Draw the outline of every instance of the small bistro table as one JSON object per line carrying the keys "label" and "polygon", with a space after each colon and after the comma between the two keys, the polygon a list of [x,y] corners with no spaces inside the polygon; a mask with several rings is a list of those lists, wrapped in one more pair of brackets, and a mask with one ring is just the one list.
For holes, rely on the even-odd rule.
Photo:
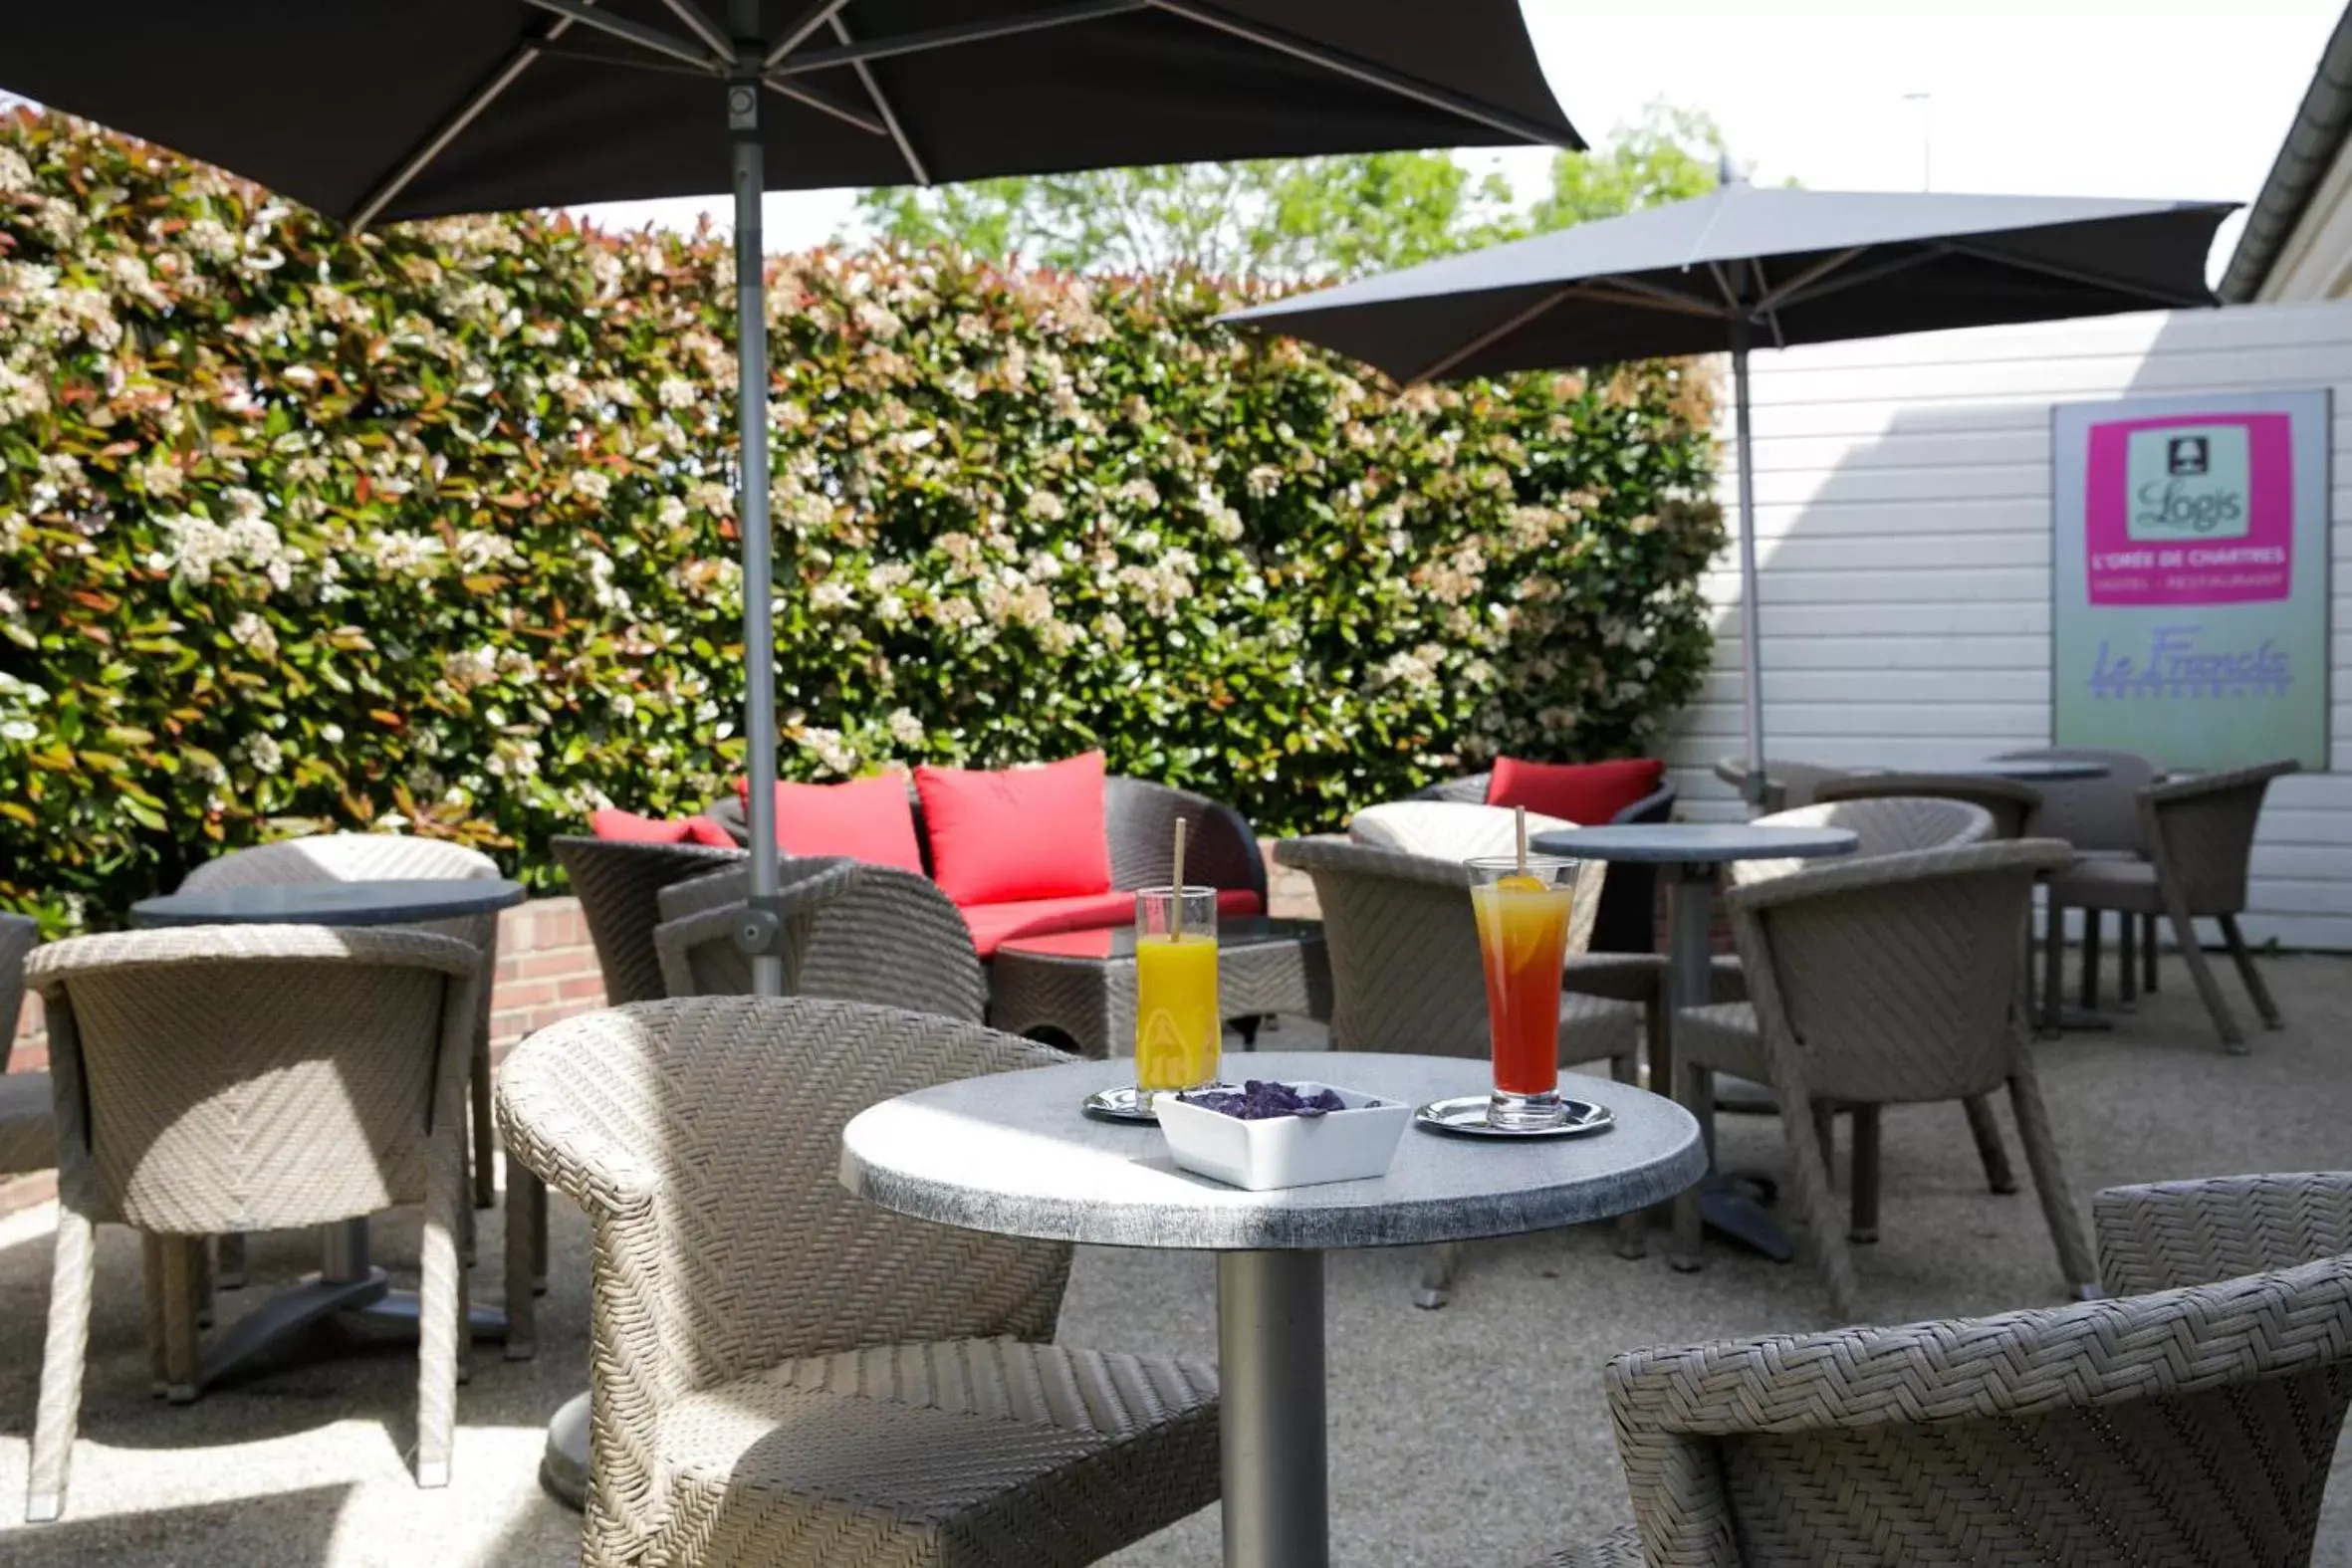
{"label": "small bistro table", "polygon": [[[1696,1120],[1670,1101],[1627,1085],[1563,1074],[1562,1091],[1610,1107],[1617,1125],[1600,1135],[1552,1141],[1471,1141],[1407,1128],[1388,1174],[1375,1179],[1266,1192],[1234,1189],[1176,1169],[1154,1127],[1091,1121],[1078,1108],[1086,1095],[1131,1080],[1125,1063],[1082,1062],[951,1082],[886,1101],[854,1117],[842,1132],[841,1183],[851,1191],[893,1212],[973,1230],[1076,1243],[1217,1251],[1224,1560],[1229,1568],[1318,1568],[1329,1561],[1322,1253],[1329,1249],[1430,1243],[1507,1235],[1605,1219],[1660,1203],[1702,1177],[1707,1163]],[[1459,1058],[1339,1052],[1266,1052],[1253,1059],[1254,1076],[1324,1081],[1408,1103],[1489,1091],[1488,1064]]]}
{"label": "small bistro table", "polygon": [[1987,760],[1973,763],[1907,768],[1872,765],[1851,770],[1858,774],[1893,773],[1919,773],[1957,778],[1996,779],[2027,784],[2083,782],[2109,777],[2111,770],[2107,764],[2085,759],[2020,758]]}
{"label": "small bistro table", "polygon": [[[1852,853],[1859,839],[1851,829],[1753,823],[1667,823],[1582,827],[1537,833],[1531,846],[1543,853],[1579,858],[1656,864],[1664,868],[1667,887],[1669,938],[1669,1007],[1675,1010],[1709,1005],[1712,987],[1712,928],[1716,885],[1721,866],[1743,860],[1818,858]],[[1702,1196],[1702,1211],[1707,1225],[1777,1261],[1794,1256],[1793,1245],[1773,1219],[1730,1182],[1712,1176]],[[1664,1071],[1672,1091],[1671,1060],[1659,1060],[1653,1043],[1652,1073]]]}
{"label": "small bistro table", "polygon": [[[1058,1033],[1088,1057],[1133,1054],[1136,997],[1134,928],[1123,926],[1010,939],[997,948],[990,974],[991,1025],[1015,1034]],[[1219,920],[1219,1004],[1226,1018],[1249,1020],[1271,1014],[1326,1019],[1330,1013],[1331,978],[1320,923],[1242,916]],[[1253,1021],[1244,1023],[1244,1040],[1255,1042]]]}
{"label": "small bistro table", "polygon": [[[227,886],[146,899],[130,907],[130,925],[140,929],[230,924],[281,924],[367,926],[410,924],[486,915],[522,902],[527,892],[520,883],[503,879],[396,879]],[[269,1298],[238,1319],[206,1354],[198,1381],[208,1384],[268,1352],[288,1338],[324,1320],[353,1321],[412,1337],[416,1331],[418,1304],[413,1292],[391,1290],[385,1273],[371,1262],[369,1221],[359,1218],[325,1227],[320,1271]],[[506,1331],[504,1313],[478,1306],[470,1308],[469,1327],[475,1338],[496,1338]]]}

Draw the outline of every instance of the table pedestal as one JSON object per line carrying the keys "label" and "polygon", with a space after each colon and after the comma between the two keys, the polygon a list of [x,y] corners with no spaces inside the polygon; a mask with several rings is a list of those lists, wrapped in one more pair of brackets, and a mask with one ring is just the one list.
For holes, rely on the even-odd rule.
{"label": "table pedestal", "polygon": [[[1670,1007],[1675,1010],[1709,1005],[1712,995],[1712,928],[1717,866],[1707,862],[1674,862],[1667,865]],[[1701,1188],[1700,1205],[1704,1225],[1725,1237],[1776,1261],[1792,1260],[1795,1246],[1781,1228],[1743,1186],[1713,1167],[1715,1151],[1710,1143],[1711,1171]],[[1675,1083],[1652,1084],[1654,1091],[1673,1095]],[[1669,1076],[1680,1070],[1669,1055],[1665,1063]],[[1712,1130],[1713,1118],[1707,1117],[1704,1123]]]}
{"label": "table pedestal", "polygon": [[1324,1568],[1329,1563],[1322,1254],[1311,1250],[1220,1251],[1217,1261],[1224,1561],[1228,1568]]}

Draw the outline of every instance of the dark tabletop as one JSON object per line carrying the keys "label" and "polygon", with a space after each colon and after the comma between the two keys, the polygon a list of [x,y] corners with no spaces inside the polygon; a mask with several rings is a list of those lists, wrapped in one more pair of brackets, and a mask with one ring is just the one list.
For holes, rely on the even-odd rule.
{"label": "dark tabletop", "polygon": [[[1132,959],[1135,951],[1134,928],[1129,923],[1116,926],[1009,939],[999,945],[997,952],[1059,960],[1106,962]],[[1318,922],[1253,917],[1220,917],[1217,931],[1220,948],[1230,949],[1322,940],[1322,927]]]}
{"label": "dark tabletop", "polygon": [[1850,854],[1859,840],[1852,829],[1754,823],[1668,823],[1609,825],[1556,830],[1532,835],[1531,846],[1540,852],[1570,857],[1618,861],[1680,863],[1716,863],[1755,859],[1809,858]]}
{"label": "dark tabletop", "polygon": [[143,900],[131,906],[130,923],[136,928],[226,924],[382,925],[435,921],[485,914],[523,902],[526,890],[517,882],[501,879],[405,879],[401,880],[275,883],[200,890]]}
{"label": "dark tabletop", "polygon": [[2030,784],[2094,780],[2108,777],[2112,771],[2107,764],[2086,760],[2040,759],[1997,759],[1957,765],[1896,769],[1875,767],[1852,770],[1857,773],[1915,773],[1959,778],[1998,779]]}

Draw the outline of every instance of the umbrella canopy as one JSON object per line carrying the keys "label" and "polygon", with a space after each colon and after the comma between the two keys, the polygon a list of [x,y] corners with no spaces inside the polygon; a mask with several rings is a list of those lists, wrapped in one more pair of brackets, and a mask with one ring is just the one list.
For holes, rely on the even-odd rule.
{"label": "umbrella canopy", "polygon": [[1582,143],[1547,90],[1514,0],[769,0],[740,17],[715,0],[120,0],[99,17],[65,5],[0,7],[0,87],[229,168],[331,215],[360,221],[705,192],[722,186],[730,138],[716,81],[757,81],[767,189],[943,181],[1134,164],[1468,144]]}
{"label": "umbrella canopy", "polygon": [[2215,230],[2236,203],[2017,196],[1832,192],[1757,187],[1730,177],[1710,195],[1574,227],[1231,314],[1224,321],[1296,335],[1366,361],[1404,382],[1729,350],[1733,356],[1738,463],[1746,769],[1750,801],[1761,801],[1764,780],[1748,361],[1751,345],[1781,346],[1925,331],[2219,304],[2204,274]]}

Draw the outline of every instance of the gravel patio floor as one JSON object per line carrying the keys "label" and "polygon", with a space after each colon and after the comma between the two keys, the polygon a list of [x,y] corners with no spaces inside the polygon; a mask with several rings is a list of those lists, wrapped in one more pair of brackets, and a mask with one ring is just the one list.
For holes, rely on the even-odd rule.
{"label": "gravel patio floor", "polygon": [[[578,1520],[541,1495],[535,1480],[545,1419],[585,1382],[586,1268],[583,1224],[562,1211],[539,1359],[509,1364],[485,1346],[460,1397],[456,1480],[446,1491],[418,1492],[403,1460],[413,1437],[413,1359],[381,1349],[286,1366],[175,1409],[149,1397],[134,1238],[118,1229],[104,1234],[82,1433],[64,1521],[29,1529],[19,1519],[47,1301],[53,1205],[0,1218],[0,1561],[21,1568],[104,1562],[124,1568],[551,1568],[574,1561]],[[1629,1518],[1597,1373],[1609,1354],[1631,1346],[1821,1326],[1826,1308],[1814,1273],[1711,1246],[1702,1273],[1671,1273],[1660,1237],[1646,1261],[1616,1259],[1602,1227],[1474,1247],[1451,1307],[1431,1314],[1411,1306],[1416,1252],[1358,1252],[1332,1258],[1329,1291],[1334,1558],[1350,1564],[1516,1564]],[[2105,1184],[2194,1175],[2334,1168],[2352,1163],[2352,960],[2285,957],[2266,966],[2291,1024],[2240,1059],[2223,1055],[2180,968],[2110,1035],[2077,1034],[2035,1046],[2079,1209]],[[1887,1322],[2055,1302],[2059,1273],[2032,1196],[1988,1195],[1957,1106],[1891,1112],[1886,1122],[1884,1240],[1857,1252],[1868,1315]],[[1084,1250],[1074,1271],[1060,1333],[1073,1343],[1214,1353],[1212,1266],[1204,1257]],[[1214,1508],[1115,1558],[1131,1568],[1216,1561]],[[257,1238],[251,1286],[221,1298],[224,1317],[316,1261],[311,1237]],[[1724,1149],[1732,1166],[1776,1167],[1776,1120],[1727,1118]],[[2352,1482],[2337,1485],[2316,1562],[2352,1566]],[[413,1269],[414,1218],[396,1215],[376,1227],[378,1261]],[[480,1296],[497,1298],[498,1220],[484,1217]],[[1316,1032],[1293,1022],[1267,1042],[1300,1049]]]}

